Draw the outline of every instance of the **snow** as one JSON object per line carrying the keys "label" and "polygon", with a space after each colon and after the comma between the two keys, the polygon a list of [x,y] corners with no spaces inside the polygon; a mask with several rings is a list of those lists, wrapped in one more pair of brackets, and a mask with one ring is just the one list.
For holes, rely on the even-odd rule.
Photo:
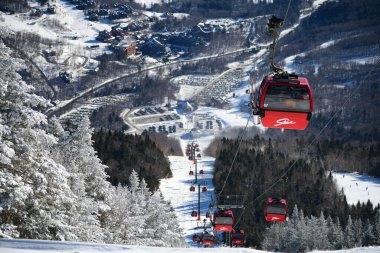
{"label": "snow", "polygon": [[342,173],[334,172],[333,176],[337,183],[338,189],[343,189],[345,195],[349,204],[357,204],[358,201],[366,203],[369,199],[375,206],[380,204],[380,179],[376,178],[366,175],[361,175],[358,173]]}
{"label": "snow", "polygon": [[[214,195],[214,188],[212,184],[214,158],[203,156],[201,160],[199,160],[197,164],[198,170],[198,181],[201,185],[201,188],[206,185],[208,192],[205,193],[201,192],[201,197],[200,201],[201,205],[201,217],[200,221],[190,215],[193,210],[197,211],[198,187],[193,183],[194,179],[194,176],[189,176],[189,170],[195,170],[195,165],[184,156],[178,157],[170,156],[169,159],[171,166],[173,177],[169,179],[162,179],[160,188],[166,200],[170,201],[176,211],[181,228],[183,228],[186,236],[186,240],[188,244],[192,245],[191,236],[194,233],[203,231],[203,229],[194,229],[197,227],[203,227],[203,219],[206,219],[205,214],[208,209],[209,202],[211,204],[211,199]],[[191,185],[195,185],[196,191],[191,193],[189,189]],[[199,174],[199,169],[203,169],[206,174],[202,175]],[[180,144],[185,148],[187,142],[183,140]],[[205,148],[204,143],[200,143],[200,149]],[[206,224],[211,224],[208,219]]]}
{"label": "snow", "polygon": [[176,19],[180,20],[186,18],[188,18],[190,15],[186,13],[173,13],[173,15]]}
{"label": "snow", "polygon": [[282,30],[280,33],[279,38],[281,38],[288,34],[297,28],[301,22],[301,21],[307,17],[308,17],[314,12],[323,4],[326,2],[330,1],[332,0],[315,0],[313,3],[312,8],[306,8],[301,10],[300,12],[300,16],[298,22],[293,25],[293,26],[287,29]]}
{"label": "snow", "polygon": [[322,49],[324,49],[333,45],[336,43],[336,40],[331,40],[326,42],[321,44],[320,47]]}
{"label": "snow", "polygon": [[318,8],[318,7],[326,2],[330,1],[328,0],[315,0],[313,3],[313,8]]}
{"label": "snow", "polygon": [[286,71],[291,72],[289,73],[293,72],[296,72],[293,65],[294,63],[294,59],[297,57],[303,57],[307,54],[305,53],[302,53],[294,55],[288,57],[284,59],[285,65],[284,67]]}
{"label": "snow", "polygon": [[359,57],[348,60],[346,61],[350,63],[355,63],[363,65],[368,64],[373,64],[380,59],[380,57],[378,56],[371,56],[367,57]]}
{"label": "snow", "polygon": [[[169,156],[173,178],[161,180],[160,187],[165,199],[169,200],[176,211],[180,225],[184,231],[186,240],[189,246],[197,246],[191,240],[192,235],[203,231],[202,226],[206,211],[209,211],[208,206],[215,194],[212,180],[215,158],[206,156],[203,153],[204,149],[208,147],[218,132],[212,134],[202,133],[202,136],[198,136],[197,131],[192,130],[190,134],[188,133],[178,136],[181,144],[182,149],[184,152],[188,142],[194,141],[199,144],[202,159],[198,161],[198,170],[203,168],[205,175],[199,175],[198,179],[202,187],[206,186],[208,190],[207,194],[201,192],[201,217],[200,221],[190,215],[193,210],[197,211],[197,187],[195,192],[190,192],[189,188],[192,184],[195,176],[189,176],[190,167],[194,172],[194,164],[185,156]],[[192,129],[192,116],[195,114],[207,114],[214,117],[222,122],[222,128],[243,127],[252,125],[249,110],[241,110],[246,107],[249,97],[244,93],[247,88],[248,81],[247,77],[242,78],[243,84],[239,89],[234,90],[235,97],[231,96],[233,92],[227,94],[227,98],[231,104],[231,109],[219,109],[211,107],[201,106],[196,110],[189,114],[184,115],[182,111],[176,110],[181,117],[184,123],[185,128]],[[243,67],[247,74],[253,66],[252,60],[245,62],[239,62],[231,63],[227,66],[231,68]],[[189,76],[182,76],[171,80],[177,83],[184,79],[189,78]],[[205,76],[192,76],[200,78]],[[212,214],[214,209],[209,209]],[[210,224],[208,219],[207,224]]]}
{"label": "snow", "polygon": [[[63,253],[67,252],[74,253],[101,253],[105,252],[120,253],[125,253],[129,252],[138,253],[168,253],[166,252],[175,253],[193,253],[197,252],[208,253],[259,253],[264,251],[245,248],[176,248],[154,247],[134,246],[128,245],[84,243],[72,242],[45,241],[37,240],[26,240],[4,239],[0,239],[0,253],[31,253],[35,252],[44,253]],[[362,248],[358,248],[346,250],[332,251],[311,251],[315,253],[329,252],[344,253],[359,253],[363,252],[370,253],[380,252],[380,247],[364,247]]]}

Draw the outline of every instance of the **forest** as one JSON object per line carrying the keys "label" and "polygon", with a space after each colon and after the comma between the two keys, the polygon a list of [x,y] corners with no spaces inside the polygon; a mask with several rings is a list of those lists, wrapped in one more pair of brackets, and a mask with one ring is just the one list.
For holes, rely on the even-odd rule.
{"label": "forest", "polygon": [[109,167],[105,170],[109,176],[108,180],[115,186],[120,185],[127,185],[131,173],[134,169],[138,174],[140,178],[144,178],[150,190],[158,189],[159,185],[159,179],[164,178],[171,177],[171,172],[168,161],[161,150],[157,146],[154,141],[151,140],[148,134],[145,131],[141,136],[137,135],[127,135],[122,132],[100,131],[93,134],[94,147],[103,163]]}
{"label": "forest", "polygon": [[[264,239],[264,232],[268,226],[263,217],[264,203],[270,197],[285,197],[291,211],[296,204],[302,210],[306,216],[320,216],[321,213],[334,219],[339,219],[342,229],[346,227],[349,214],[354,219],[360,219],[364,222],[368,219],[373,219],[376,212],[380,207],[373,207],[372,203],[359,203],[354,206],[349,206],[342,191],[336,187],[331,171],[337,169],[336,165],[343,166],[350,163],[356,164],[367,161],[361,165],[365,173],[364,166],[369,166],[369,170],[373,169],[372,164],[379,160],[379,153],[373,151],[379,146],[362,147],[360,152],[353,148],[342,149],[342,144],[327,140],[319,142],[313,146],[309,146],[310,139],[296,138],[273,139],[256,136],[252,138],[241,140],[222,138],[214,141],[207,151],[209,155],[215,155],[216,159],[215,165],[214,184],[217,193],[221,190],[230,168],[232,172],[229,176],[226,186],[223,190],[223,195],[242,195],[245,209],[235,211],[239,221],[238,228],[246,230],[249,236],[247,244],[258,246]],[[232,168],[231,166],[234,156],[238,149],[237,158]],[[339,163],[342,159],[344,163]]]}

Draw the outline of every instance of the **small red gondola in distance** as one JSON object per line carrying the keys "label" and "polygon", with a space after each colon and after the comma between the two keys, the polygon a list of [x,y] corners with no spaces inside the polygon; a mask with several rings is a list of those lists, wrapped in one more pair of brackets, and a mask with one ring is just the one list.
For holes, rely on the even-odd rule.
{"label": "small red gondola in distance", "polygon": [[237,232],[234,230],[233,229],[231,236],[231,241],[233,246],[241,246],[245,244],[246,242],[246,236],[243,229]]}
{"label": "small red gondola in distance", "polygon": [[234,216],[232,210],[218,210],[214,212],[212,223],[215,231],[230,232],[232,232],[234,223]]}
{"label": "small red gondola in distance", "polygon": [[280,199],[269,198],[266,203],[264,211],[264,214],[266,221],[277,222],[282,222],[286,221],[286,219],[288,212],[288,208],[285,199],[279,198]]}
{"label": "small red gondola in distance", "polygon": [[216,243],[216,239],[214,235],[209,233],[204,233],[201,238],[201,243],[202,245],[206,245],[210,246],[211,245],[215,245]]}
{"label": "small red gondola in distance", "polygon": [[274,78],[277,76],[269,75],[263,79],[258,92],[258,98],[255,107],[259,109],[259,113],[262,125],[268,128],[279,128],[300,130],[304,130],[308,125],[312,115],[313,109],[313,98],[311,89],[307,79],[305,78],[301,78],[295,75],[291,75],[287,78]]}

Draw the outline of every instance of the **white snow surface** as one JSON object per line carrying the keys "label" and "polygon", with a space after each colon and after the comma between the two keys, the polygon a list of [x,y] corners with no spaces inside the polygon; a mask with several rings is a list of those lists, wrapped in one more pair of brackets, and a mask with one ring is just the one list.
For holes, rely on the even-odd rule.
{"label": "white snow surface", "polygon": [[371,63],[373,64],[380,59],[380,57],[378,56],[370,56],[366,57],[361,57],[353,58],[349,60],[346,61],[350,63],[355,63],[363,65],[367,64],[371,64]]}
{"label": "white snow surface", "polygon": [[320,47],[322,49],[324,49],[333,45],[336,43],[336,40],[331,40],[326,42],[321,44]]}
{"label": "white snow surface", "polygon": [[[0,239],[0,253],[62,253],[102,253],[106,252],[119,253],[190,253],[198,252],[207,253],[252,253],[266,252],[263,251],[245,248],[175,248],[153,247],[122,245],[101,244],[89,243],[67,242],[33,240],[31,240]],[[362,248],[358,248],[346,250],[332,251],[311,251],[315,253],[329,252],[346,253],[357,253],[362,252],[371,253],[380,252],[380,247],[364,247]]]}
{"label": "white snow surface", "polygon": [[339,190],[343,188],[344,193],[346,196],[348,204],[357,204],[358,201],[365,203],[370,200],[374,206],[380,204],[380,179],[376,178],[366,175],[361,175],[358,173],[342,173],[334,172],[333,176],[336,181]]}

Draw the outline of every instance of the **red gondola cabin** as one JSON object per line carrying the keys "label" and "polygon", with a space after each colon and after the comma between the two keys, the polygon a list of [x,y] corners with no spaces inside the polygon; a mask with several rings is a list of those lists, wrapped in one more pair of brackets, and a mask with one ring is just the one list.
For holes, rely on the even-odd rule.
{"label": "red gondola cabin", "polygon": [[189,171],[189,175],[191,176],[195,174],[194,173],[193,171]]}
{"label": "red gondola cabin", "polygon": [[305,78],[299,78],[296,76],[291,76],[287,79],[277,78],[271,75],[264,78],[260,86],[258,93],[258,98],[255,102],[255,107],[259,109],[258,111],[260,116],[262,125],[268,128],[278,128],[303,130],[307,127],[311,118],[313,110],[313,99],[312,92],[307,79]]}
{"label": "red gondola cabin", "polygon": [[234,220],[234,216],[232,210],[219,210],[214,213],[214,214],[212,223],[215,231],[230,232],[233,230]]}
{"label": "red gondola cabin", "polygon": [[215,236],[209,233],[204,233],[202,237],[201,242],[202,245],[206,245],[211,246],[209,245],[214,245],[216,244],[216,240]]}
{"label": "red gondola cabin", "polygon": [[246,242],[246,236],[244,232],[244,230],[241,230],[237,232],[235,231],[233,231],[231,235],[231,241],[233,246],[241,246],[245,244]]}
{"label": "red gondola cabin", "polygon": [[281,199],[277,199],[269,198],[266,203],[264,213],[266,221],[277,222],[282,222],[286,221],[288,210],[287,204],[285,200],[280,198]]}
{"label": "red gondola cabin", "polygon": [[192,237],[192,241],[195,243],[200,243],[201,241],[201,236],[197,234],[194,234]]}
{"label": "red gondola cabin", "polygon": [[202,187],[202,192],[207,192],[207,190],[208,192],[207,187]]}
{"label": "red gondola cabin", "polygon": [[191,213],[191,217],[197,217],[198,215],[197,211],[192,211]]}
{"label": "red gondola cabin", "polygon": [[190,189],[191,192],[195,192],[195,187],[193,186],[191,186]]}
{"label": "red gondola cabin", "polygon": [[203,175],[204,174],[204,170],[202,168],[199,172],[199,174]]}

